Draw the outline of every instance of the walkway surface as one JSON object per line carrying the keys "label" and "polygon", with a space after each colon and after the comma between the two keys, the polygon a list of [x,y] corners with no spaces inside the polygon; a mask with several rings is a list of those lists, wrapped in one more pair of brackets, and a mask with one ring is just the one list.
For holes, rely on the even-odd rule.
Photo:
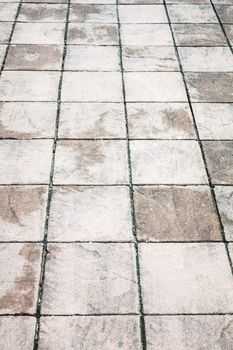
{"label": "walkway surface", "polygon": [[232,271],[233,249],[233,63],[233,0],[192,0],[141,0],[121,0],[119,4],[112,0],[100,0],[100,4],[92,4],[92,0],[52,0],[48,3],[38,0],[25,2],[0,2],[0,53],[2,65],[0,83],[0,334],[0,350],[233,350],[233,286]]}

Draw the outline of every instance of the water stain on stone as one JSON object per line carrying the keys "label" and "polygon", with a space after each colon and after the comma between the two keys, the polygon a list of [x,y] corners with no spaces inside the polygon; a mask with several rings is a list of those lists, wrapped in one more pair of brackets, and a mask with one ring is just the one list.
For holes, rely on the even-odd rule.
{"label": "water stain on stone", "polygon": [[96,164],[103,163],[105,156],[103,151],[103,147],[102,142],[96,142],[90,141],[92,142],[79,142],[76,146],[76,150],[78,151],[76,157],[76,163],[78,168],[80,172],[84,174],[88,174],[90,171],[95,165]]}
{"label": "water stain on stone", "polygon": [[39,4],[41,5],[35,7],[33,6],[23,6],[20,12],[20,15],[25,17],[30,21],[37,21],[35,22],[41,21],[52,18],[54,20],[58,20],[65,21],[66,15],[66,7],[56,7],[56,5],[51,7],[44,5]]}
{"label": "water stain on stone", "polygon": [[187,111],[181,108],[171,109],[172,108],[168,108],[161,111],[161,114],[166,125],[167,129],[176,129],[177,131],[181,131],[187,134],[189,134],[192,129],[192,124],[190,119],[189,118]]}
{"label": "water stain on stone", "polygon": [[72,16],[75,16],[75,19],[81,21],[79,22],[84,22],[89,19],[90,15],[93,14],[100,14],[101,12],[101,10],[99,6],[97,5],[81,4],[77,4],[79,5],[73,5],[72,8]]}
{"label": "water stain on stone", "polygon": [[88,138],[101,138],[114,136],[114,134],[109,131],[107,131],[105,125],[105,121],[108,116],[108,112],[104,112],[100,114],[98,119],[94,122],[94,124],[84,131],[79,135]]}

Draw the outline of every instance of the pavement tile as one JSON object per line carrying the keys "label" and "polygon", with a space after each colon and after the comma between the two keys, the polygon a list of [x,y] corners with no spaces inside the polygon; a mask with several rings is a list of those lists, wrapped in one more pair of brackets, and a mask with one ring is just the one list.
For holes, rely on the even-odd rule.
{"label": "pavement tile", "polygon": [[55,165],[54,182],[58,184],[124,184],[128,183],[128,175],[127,150],[125,141],[104,141],[100,140],[96,141],[87,141],[70,140],[68,141],[59,141],[57,148]]}
{"label": "pavement tile", "polygon": [[65,72],[63,78],[62,101],[74,102],[72,101],[83,102],[121,102],[123,98],[122,95],[122,85],[121,74],[117,72],[74,72]]}
{"label": "pavement tile", "polygon": [[113,46],[77,46],[69,45],[67,49],[67,53],[65,63],[65,70],[92,71],[120,71],[120,60],[119,55],[118,48]]}
{"label": "pavement tile", "polygon": [[13,244],[0,244],[0,262],[1,268],[0,277],[1,281],[0,300],[0,314],[7,314],[36,312],[36,307],[38,291],[40,272],[41,259],[42,245],[38,244],[26,243],[23,244],[19,243]]}
{"label": "pavement tile", "polygon": [[195,133],[191,113],[188,104],[184,103],[128,103],[127,108],[129,135],[132,138],[143,138],[147,139],[154,138],[173,138],[177,139],[190,138],[195,139]]}
{"label": "pavement tile", "polygon": [[60,22],[65,22],[66,20],[67,5],[63,4],[31,4],[23,3],[19,14],[18,21],[27,22]]}
{"label": "pavement tile", "polygon": [[62,241],[128,241],[133,239],[132,230],[129,191],[126,187],[70,187],[59,187],[54,189],[53,193],[49,223],[49,240]]}
{"label": "pavement tile", "polygon": [[36,321],[35,318],[31,317],[24,316],[18,317],[4,317],[4,316],[0,318],[0,338],[1,350],[17,349],[18,350],[30,350],[33,348],[34,340],[35,325]]}
{"label": "pavement tile", "polygon": [[41,327],[41,348],[48,350],[51,350],[55,348],[58,350],[71,349],[74,344],[80,344],[84,350],[105,350],[123,348],[130,350],[141,350],[140,330],[139,325],[139,319],[135,316],[85,316],[83,317],[47,317],[42,318]]}
{"label": "pavement tile", "polygon": [[[59,3],[63,3],[67,4],[68,2],[68,0],[49,0],[49,3],[53,3],[57,4]],[[48,0],[33,0],[33,2],[34,3],[48,3]],[[24,0],[25,3],[29,3],[27,2],[31,3],[32,1],[32,0]]]}
{"label": "pavement tile", "polygon": [[186,79],[192,103],[193,102],[233,102],[233,92],[232,88],[233,80],[233,73],[185,73]]}
{"label": "pavement tile", "polygon": [[0,21],[14,21],[15,19],[16,14],[18,6],[18,3],[0,3]]}
{"label": "pavement tile", "polygon": [[0,44],[7,44],[9,40],[12,28],[13,23],[7,22],[0,22]]}
{"label": "pavement tile", "polygon": [[125,71],[179,71],[179,68],[174,48],[170,46],[171,47],[147,46],[137,46],[123,46],[122,51],[123,66]]}
{"label": "pavement tile", "polygon": [[118,29],[116,24],[104,24],[89,23],[85,24],[75,23],[70,23],[68,31],[68,44],[91,45],[118,45],[119,40],[118,37]]}
{"label": "pavement tile", "polygon": [[202,184],[207,182],[207,179],[201,154],[197,141],[159,141],[145,140],[143,141],[131,141],[130,144],[131,152],[132,170],[133,184]]}
{"label": "pavement tile", "polygon": [[60,70],[61,66],[63,50],[63,46],[51,45],[37,45],[29,44],[25,45],[19,44],[21,45],[11,45],[9,49],[6,61],[5,69],[10,70]]}
{"label": "pavement tile", "polygon": [[162,102],[170,101],[168,102],[186,102],[187,98],[181,74],[178,72],[130,72],[124,74],[125,81],[126,97],[126,101],[131,102],[137,102],[142,101],[149,102],[153,101]]}
{"label": "pavement tile", "polygon": [[50,170],[52,154],[52,140],[0,140],[0,166],[1,170],[0,175],[0,184],[35,184],[48,183],[49,179]]}
{"label": "pavement tile", "polygon": [[212,0],[212,1],[214,5],[219,4],[232,4],[232,0]]}
{"label": "pavement tile", "polygon": [[6,49],[7,46],[5,45],[0,45],[0,68],[1,66],[5,55]]}
{"label": "pavement tile", "polygon": [[218,23],[218,20],[211,5],[195,5],[192,4],[188,5],[169,5],[168,7],[168,11],[171,22],[180,23]]}
{"label": "pavement tile", "polygon": [[148,4],[148,5],[155,4],[163,4],[163,0],[119,0],[119,4],[145,4],[145,5]]}
{"label": "pavement tile", "polygon": [[227,42],[219,24],[195,24],[172,24],[172,26],[177,46],[227,46]]}
{"label": "pavement tile", "polygon": [[17,71],[3,71],[0,83],[0,100],[3,101],[57,101],[57,96],[58,87],[60,72],[47,72]]}
{"label": "pavement tile", "polygon": [[230,44],[233,45],[233,25],[226,25],[225,23],[224,27],[225,31],[229,41],[230,41]]}
{"label": "pavement tile", "polygon": [[210,174],[213,183],[218,184],[233,184],[233,174],[232,170],[233,166],[233,141],[204,141],[203,144],[205,156],[206,156],[207,164]]}
{"label": "pavement tile", "polygon": [[123,45],[149,45],[153,46],[154,45],[158,46],[163,45],[173,45],[172,37],[171,34],[170,29],[168,24],[121,24],[121,39]]}
{"label": "pavement tile", "polygon": [[115,103],[63,103],[61,106],[59,129],[59,137],[62,138],[100,139],[111,138],[111,139],[118,138],[125,138],[126,136],[125,118],[123,104]]}
{"label": "pavement tile", "polygon": [[141,276],[142,292],[144,304],[144,312],[149,313],[231,313],[233,309],[233,283],[231,271],[224,244],[218,243],[159,243],[149,244],[143,243],[139,246],[141,265]]}
{"label": "pavement tile", "polygon": [[215,186],[214,191],[215,191],[216,199],[221,219],[224,229],[225,236],[228,241],[233,241],[233,187],[229,186]]}
{"label": "pavement tile", "polygon": [[233,24],[233,5],[224,4],[222,5],[216,5],[215,7],[218,14],[222,23],[229,23]]}
{"label": "pavement tile", "polygon": [[63,44],[64,40],[65,23],[17,23],[13,35],[12,40],[12,44]]}
{"label": "pavement tile", "polygon": [[134,198],[136,217],[137,235],[140,240],[159,241],[203,241],[220,240],[222,239],[217,216],[215,211],[210,192],[207,186],[187,186],[183,187],[153,186],[134,187]]}
{"label": "pavement tile", "polygon": [[181,63],[184,71],[201,72],[232,72],[233,68],[233,55],[228,47],[179,47],[179,54],[181,59]]}
{"label": "pavement tile", "polygon": [[0,240],[3,241],[14,241],[12,240],[20,241],[31,240],[29,241],[43,240],[45,222],[47,198],[47,188],[44,186],[0,186]]}
{"label": "pavement tile", "polygon": [[89,243],[79,244],[49,244],[48,249],[49,252],[46,266],[44,290],[42,309],[42,313],[67,314],[81,313],[85,314],[108,313],[131,313],[138,312],[138,302],[136,278],[135,254],[133,245],[124,243],[114,244]]}
{"label": "pavement tile", "polygon": [[162,5],[149,5],[151,6],[145,5],[119,5],[119,10],[120,22],[123,23],[168,23],[168,21],[164,6]]}
{"label": "pavement tile", "polygon": [[218,140],[225,139],[233,139],[233,105],[225,103],[224,104],[218,103],[193,103],[192,106],[194,113],[199,133],[201,139],[220,139]]}
{"label": "pavement tile", "polygon": [[116,6],[114,5],[103,5],[91,4],[85,3],[87,4],[73,4],[71,5],[69,21],[71,22],[86,23],[117,23],[117,19]]}
{"label": "pavement tile", "polygon": [[148,350],[158,349],[163,350],[171,350],[175,349],[184,350],[205,349],[218,350],[222,349],[229,350],[233,349],[233,340],[231,335],[233,334],[233,315],[195,315],[193,316],[165,316],[159,317],[149,316],[145,318],[147,339],[148,346],[147,347]]}
{"label": "pavement tile", "polygon": [[210,0],[166,0],[166,3],[169,4],[187,4],[185,5],[190,4],[210,4]]}

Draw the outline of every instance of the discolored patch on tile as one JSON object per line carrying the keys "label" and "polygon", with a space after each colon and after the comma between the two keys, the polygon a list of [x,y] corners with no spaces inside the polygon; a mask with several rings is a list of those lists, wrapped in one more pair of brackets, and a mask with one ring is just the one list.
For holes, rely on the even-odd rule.
{"label": "discolored patch on tile", "polygon": [[153,46],[154,45],[158,46],[165,45],[173,45],[172,37],[171,34],[170,29],[168,24],[121,24],[121,39],[123,45],[149,45]]}
{"label": "discolored patch on tile", "polygon": [[147,5],[156,4],[163,4],[163,0],[120,0],[119,3],[122,4],[129,4],[133,5],[134,4],[146,4],[144,5],[149,4]]}
{"label": "discolored patch on tile", "polygon": [[199,146],[197,141],[155,141],[149,140],[139,141],[130,141],[132,168],[132,176],[134,184],[203,184],[207,183],[207,178]]}
{"label": "discolored patch on tile", "polygon": [[125,71],[179,71],[178,63],[176,57],[174,49],[172,46],[168,47],[150,46],[132,46],[122,46],[122,52],[123,66]]}
{"label": "discolored patch on tile", "polygon": [[168,21],[164,6],[162,5],[149,5],[151,6],[145,5],[120,5],[119,8],[119,14],[120,22],[123,23],[134,23],[132,24],[139,23],[168,23]]}
{"label": "discolored patch on tile", "polygon": [[32,313],[36,312],[36,307],[38,291],[41,259],[42,245],[29,243],[24,244],[18,243],[13,244],[0,244],[0,262],[1,268],[0,277],[1,281],[0,302],[0,314],[28,313]]}
{"label": "discolored patch on tile", "polygon": [[94,316],[74,317],[45,317],[41,319],[41,326],[40,343],[42,348],[49,350],[56,348],[57,350],[70,349],[72,348],[73,344],[81,344],[83,349],[88,350],[107,350],[112,349],[125,348],[128,350],[141,350],[139,318],[136,316]]}
{"label": "discolored patch on tile", "polygon": [[193,103],[192,106],[194,113],[199,133],[201,139],[210,139],[208,140],[215,139],[233,139],[233,105],[225,103],[224,104],[218,103]]}
{"label": "discolored patch on tile", "polygon": [[65,63],[65,70],[92,71],[120,71],[120,59],[119,55],[118,48],[113,46],[79,46],[69,45],[67,49],[67,53]]}
{"label": "discolored patch on tile", "polygon": [[12,44],[57,44],[63,45],[64,39],[65,23],[17,23],[13,35],[12,40]]}
{"label": "discolored patch on tile", "polygon": [[223,243],[151,243],[152,244],[141,243],[139,248],[141,265],[141,279],[144,308],[144,313],[232,313],[233,309],[233,281],[230,266],[226,252],[225,247]]}
{"label": "discolored patch on tile", "polygon": [[1,350],[15,349],[20,350],[30,350],[33,348],[34,340],[35,327],[36,319],[32,317],[22,316],[12,317],[2,316],[0,319],[0,340]]}
{"label": "discolored patch on tile", "polygon": [[72,4],[71,6],[69,20],[70,22],[87,23],[117,23],[116,7],[115,5],[83,4]]}
{"label": "discolored patch on tile", "polygon": [[43,300],[42,309],[42,313],[65,314],[83,313],[85,314],[108,313],[133,313],[138,312],[138,302],[136,276],[135,254],[133,245],[125,243],[113,244],[90,243],[76,244],[49,244],[48,249],[48,258],[46,268]]}
{"label": "discolored patch on tile", "polygon": [[216,186],[214,189],[216,197],[218,207],[220,214],[221,219],[224,229],[225,236],[228,241],[233,241],[233,187],[231,186]]}
{"label": "discolored patch on tile", "polygon": [[0,101],[57,101],[58,86],[60,74],[60,72],[50,72],[14,71],[4,71],[1,78],[0,85]]}
{"label": "discolored patch on tile", "polygon": [[177,46],[227,46],[227,42],[219,24],[172,24],[172,26]]}
{"label": "discolored patch on tile", "polygon": [[[218,23],[218,20],[211,5],[212,4],[206,5],[187,4],[181,5],[176,4],[174,5],[169,5],[168,7],[168,11],[171,22],[176,23]],[[193,0],[193,3],[195,3],[195,0]]]}
{"label": "discolored patch on tile", "polygon": [[66,20],[67,5],[63,4],[29,4],[23,3],[21,8],[20,11],[18,19],[19,22],[31,22],[29,23],[38,22],[65,22]]}
{"label": "discolored patch on tile", "polygon": [[12,23],[15,19],[16,14],[18,6],[18,3],[0,3],[0,21],[12,21]]}
{"label": "discolored patch on tile", "polygon": [[233,80],[233,73],[185,73],[188,88],[192,102],[233,102],[233,92],[232,88]]}
{"label": "discolored patch on tile", "polygon": [[87,141],[89,140],[81,141],[73,140],[71,141],[60,141],[57,145],[54,177],[54,182],[58,184],[124,184],[128,183],[128,173],[127,154],[126,141],[104,141],[100,140],[96,141]]}
{"label": "discolored patch on tile", "polygon": [[123,99],[122,94],[122,87],[121,72],[65,72],[63,78],[62,97],[62,101],[72,102],[76,101],[81,102],[122,102]]}
{"label": "discolored patch on tile", "polygon": [[47,198],[47,188],[44,186],[0,186],[0,241],[26,241],[43,240],[45,222]]}
{"label": "discolored patch on tile", "polygon": [[118,29],[116,24],[103,24],[91,23],[87,24],[71,23],[68,30],[68,39],[67,37],[68,44],[91,45],[118,45],[119,40],[118,37]]}
{"label": "discolored patch on tile", "polygon": [[229,23],[233,24],[233,5],[225,4],[221,4],[223,5],[216,5],[215,7],[219,17],[222,23]]}
{"label": "discolored patch on tile", "polygon": [[125,187],[70,187],[59,187],[54,189],[53,194],[49,222],[49,240],[63,241],[128,241],[133,239],[132,230],[129,190]]}
{"label": "discolored patch on tile", "polygon": [[9,41],[12,28],[13,23],[7,22],[0,22],[0,44],[7,44]]}
{"label": "discolored patch on tile", "polygon": [[147,346],[148,350],[158,349],[163,350],[170,350],[177,349],[182,350],[205,349],[218,350],[222,349],[231,350],[233,347],[233,341],[232,337],[233,331],[233,315],[191,315],[189,316],[157,316],[159,317],[149,316],[145,318],[146,322]]}
{"label": "discolored patch on tile", "polygon": [[35,184],[48,183],[49,179],[52,154],[53,140],[0,140],[0,166],[1,170],[0,175],[0,184]]}
{"label": "discolored patch on tile", "polygon": [[203,144],[205,155],[207,160],[207,164],[210,174],[213,183],[218,184],[233,184],[233,174],[232,170],[233,164],[233,141],[204,141]]}
{"label": "discolored patch on tile", "polygon": [[229,41],[230,41],[230,44],[233,45],[233,25],[226,25],[226,24],[222,27],[224,27],[225,31]]}
{"label": "discolored patch on tile", "polygon": [[63,48],[62,46],[52,45],[34,45],[31,44],[27,45],[11,45],[9,49],[6,62],[5,69],[10,70],[60,70],[61,68]]}
{"label": "discolored patch on tile", "polygon": [[137,236],[140,240],[159,241],[201,241],[222,240],[218,219],[208,187],[204,186],[173,187],[163,186],[144,186],[142,187],[135,187],[134,192],[134,199],[136,215]]}
{"label": "discolored patch on tile", "polygon": [[181,74],[178,72],[130,72],[124,74],[125,81],[126,97],[127,102],[167,102],[186,102],[187,98]]}
{"label": "discolored patch on tile", "polygon": [[87,139],[91,138],[95,139],[116,138],[125,138],[126,136],[125,118],[123,104],[115,103],[63,103],[61,106],[60,120],[59,125],[59,138],[74,138]]}
{"label": "discolored patch on tile", "polygon": [[[68,2],[68,0],[49,0],[49,3],[53,3],[57,4],[62,3],[67,4]],[[48,0],[34,0],[33,3],[48,3]],[[25,3],[29,3],[27,2],[31,3],[31,0],[24,0]]]}
{"label": "discolored patch on tile", "polygon": [[147,139],[154,138],[174,138],[178,139],[189,138],[195,139],[195,133],[191,113],[188,104],[182,103],[128,103],[127,106],[128,122],[129,134],[130,138],[143,138]]}
{"label": "discolored patch on tile", "polygon": [[185,5],[190,4],[210,4],[210,0],[166,0],[166,3],[169,4],[187,4]]}

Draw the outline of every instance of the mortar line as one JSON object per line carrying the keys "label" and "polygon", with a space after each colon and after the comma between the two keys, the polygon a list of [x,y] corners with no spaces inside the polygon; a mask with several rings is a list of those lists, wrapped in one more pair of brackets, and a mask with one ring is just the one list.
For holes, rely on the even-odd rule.
{"label": "mortar line", "polygon": [[232,276],[233,274],[233,265],[231,260],[230,253],[228,247],[228,243],[226,239],[224,229],[219,211],[215,194],[214,189],[209,171],[207,162],[204,150],[197,125],[194,113],[192,106],[191,99],[189,93],[188,87],[186,81],[184,72],[178,50],[176,44],[175,36],[173,30],[169,14],[167,7],[166,0],[163,0],[164,5],[168,20],[173,42],[174,44],[176,54],[185,89],[188,101],[193,120],[194,127],[201,153],[204,165],[208,180],[208,184],[211,192],[212,200],[218,220],[220,230],[225,247],[226,252],[229,263],[231,270]]}
{"label": "mortar line", "polygon": [[47,203],[46,213],[46,217],[44,231],[43,248],[42,253],[41,268],[38,293],[36,313],[36,322],[34,338],[34,343],[33,350],[37,350],[39,345],[40,327],[41,310],[42,304],[43,292],[45,276],[45,271],[47,255],[48,251],[47,252],[48,230],[49,218],[51,203],[53,187],[53,180],[55,161],[55,157],[58,135],[58,131],[60,118],[61,96],[61,92],[63,80],[64,68],[67,49],[68,21],[70,12],[70,8],[71,0],[68,0],[67,4],[66,21],[64,34],[64,38],[62,58],[61,68],[58,88],[57,103],[57,112],[55,124],[53,150],[50,173],[49,185]]}

